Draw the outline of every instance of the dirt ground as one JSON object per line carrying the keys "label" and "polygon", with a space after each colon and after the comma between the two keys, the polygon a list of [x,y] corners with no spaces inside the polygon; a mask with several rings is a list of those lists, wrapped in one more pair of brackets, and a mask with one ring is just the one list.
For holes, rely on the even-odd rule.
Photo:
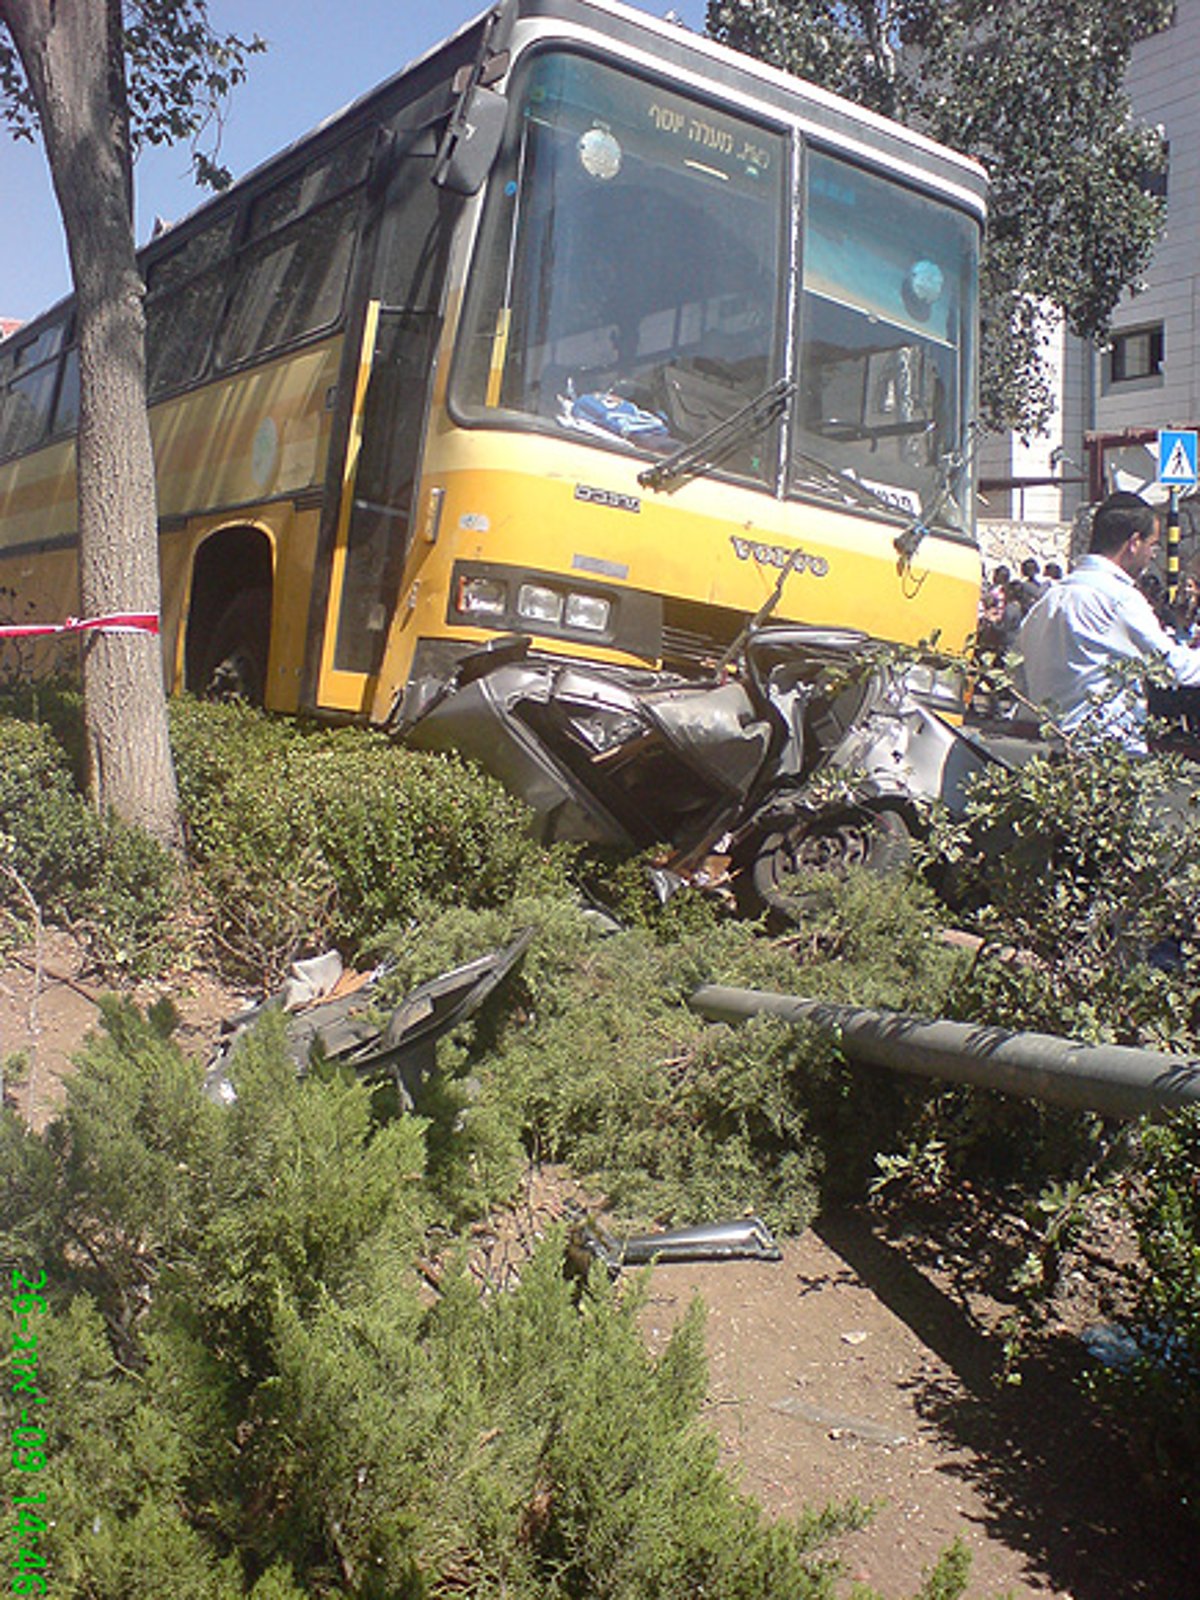
{"label": "dirt ground", "polygon": [[[695,1294],[707,1307],[710,1386],[706,1414],[741,1485],[773,1515],[855,1498],[877,1505],[869,1526],[839,1542],[848,1597],[855,1582],[868,1582],[890,1600],[910,1596],[941,1550],[957,1535],[972,1553],[972,1600],[1200,1600],[1200,1536],[1138,1469],[1139,1444],[1112,1430],[1082,1398],[1076,1379],[1090,1359],[1079,1335],[1107,1321],[1120,1290],[1114,1268],[1127,1246],[1114,1219],[1099,1217],[1069,1263],[1046,1330],[1027,1359],[1019,1386],[998,1382],[1007,1304],[998,1288],[1023,1246],[1021,1223],[964,1194],[952,1215],[897,1216],[865,1211],[825,1217],[800,1238],[781,1241],[782,1260],[657,1265],[646,1315],[647,1339],[658,1346]],[[6,1089],[10,1102],[39,1125],[54,1113],[75,1048],[96,1021],[97,994],[70,939],[47,934],[39,952],[23,951],[0,967],[0,1058],[27,1051],[32,1071]],[[526,1195],[510,1217],[478,1231],[482,1261],[518,1271],[521,1251],[578,1196],[564,1174],[531,1172]],[[242,998],[199,975],[171,994],[182,1015],[181,1040],[202,1065],[222,1019],[236,1013]]]}

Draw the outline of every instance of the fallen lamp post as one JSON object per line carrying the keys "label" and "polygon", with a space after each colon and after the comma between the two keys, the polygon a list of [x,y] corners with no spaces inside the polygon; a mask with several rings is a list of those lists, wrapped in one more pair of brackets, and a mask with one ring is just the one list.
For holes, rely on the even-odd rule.
{"label": "fallen lamp post", "polygon": [[902,1072],[962,1083],[1119,1119],[1149,1115],[1158,1119],[1200,1101],[1200,1059],[1131,1046],[1086,1044],[1053,1035],[921,1017],[848,1004],[717,985],[705,985],[689,996],[689,1007],[710,1020],[731,1023],[757,1016],[773,1016],[794,1024],[806,1023],[833,1037],[848,1058]]}

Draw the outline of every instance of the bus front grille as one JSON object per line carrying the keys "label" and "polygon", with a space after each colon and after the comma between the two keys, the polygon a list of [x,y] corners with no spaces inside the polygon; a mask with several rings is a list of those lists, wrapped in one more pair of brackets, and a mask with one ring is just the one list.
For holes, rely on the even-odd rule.
{"label": "bus front grille", "polygon": [[712,671],[748,620],[746,614],[735,610],[696,603],[668,599],[663,602],[662,659],[664,669],[691,675],[701,675]]}

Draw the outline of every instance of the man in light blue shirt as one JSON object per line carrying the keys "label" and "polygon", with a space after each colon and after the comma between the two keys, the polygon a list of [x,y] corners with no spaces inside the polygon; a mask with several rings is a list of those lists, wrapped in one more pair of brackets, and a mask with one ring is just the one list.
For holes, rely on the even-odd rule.
{"label": "man in light blue shirt", "polygon": [[1113,735],[1135,753],[1146,754],[1146,692],[1139,669],[1159,660],[1181,685],[1200,685],[1200,651],[1180,643],[1165,631],[1136,582],[1152,564],[1159,548],[1159,522],[1154,508],[1136,494],[1121,492],[1109,496],[1094,513],[1090,548],[1066,578],[1052,586],[1030,610],[1017,634],[1016,651],[1022,660],[1018,675],[1030,700],[1045,708],[1062,732],[1070,732],[1090,718],[1097,734]]}

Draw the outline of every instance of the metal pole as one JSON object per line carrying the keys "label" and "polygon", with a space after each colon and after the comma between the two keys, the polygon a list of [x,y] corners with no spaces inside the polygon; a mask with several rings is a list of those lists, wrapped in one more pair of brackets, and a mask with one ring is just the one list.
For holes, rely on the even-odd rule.
{"label": "metal pole", "polygon": [[1179,507],[1179,489],[1172,485],[1169,490],[1168,520],[1166,534],[1166,587],[1168,603],[1174,605],[1178,595],[1180,578],[1181,533]]}
{"label": "metal pole", "polygon": [[808,1023],[833,1037],[848,1057],[899,1071],[968,1084],[1115,1118],[1130,1119],[1147,1114],[1160,1118],[1170,1112],[1200,1102],[1200,1059],[1117,1045],[1088,1045],[1051,1035],[942,1020],[754,990],[708,985],[692,993],[689,1007],[713,1021],[734,1022],[758,1015],[775,1016],[792,1023]]}

